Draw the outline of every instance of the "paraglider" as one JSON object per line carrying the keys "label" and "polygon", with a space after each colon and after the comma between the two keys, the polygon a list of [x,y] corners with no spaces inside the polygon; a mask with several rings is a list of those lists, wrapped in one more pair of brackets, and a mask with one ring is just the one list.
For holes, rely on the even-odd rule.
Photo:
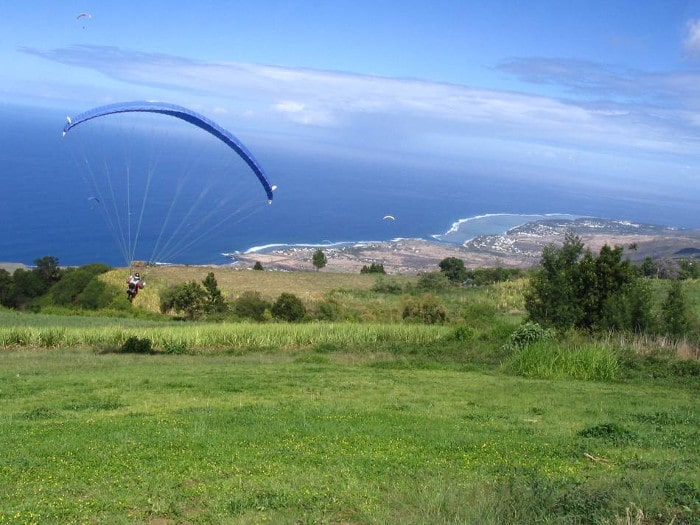
{"label": "paraglider", "polygon": [[228,131],[209,119],[189,109],[174,104],[155,102],[138,101],[134,102],[119,103],[98,107],[87,111],[72,118],[67,118],[68,122],[63,129],[64,136],[73,128],[89,120],[114,114],[133,112],[140,112],[157,113],[175,117],[199,127],[222,141],[237,153],[253,171],[265,190],[269,203],[273,201],[273,192],[276,187],[271,185],[261,167],[257,161],[240,140]]}
{"label": "paraglider", "polygon": [[83,13],[78,14],[76,17],[76,19],[88,18],[89,19],[92,17],[90,13],[83,12]]}
{"label": "paraglider", "polygon": [[[88,208],[99,213],[127,265],[136,259],[155,263],[170,262],[182,255],[202,261],[205,253],[216,253],[217,257],[230,247],[226,243],[238,241],[232,226],[240,222],[257,229],[251,216],[271,203],[276,186],[271,185],[259,162],[239,139],[215,122],[187,108],[169,103],[138,101],[101,106],[68,118],[63,130],[68,149],[76,164],[76,173],[84,184]],[[201,250],[207,244],[207,251]]]}
{"label": "paraglider", "polygon": [[130,276],[127,280],[127,288],[126,292],[128,301],[132,303],[134,299],[137,295],[139,290],[145,288],[145,282],[141,280],[139,272],[135,272],[134,274]]}
{"label": "paraglider", "polygon": [[383,218],[383,220],[389,220],[394,221],[395,219],[396,218],[392,215],[385,215]]}

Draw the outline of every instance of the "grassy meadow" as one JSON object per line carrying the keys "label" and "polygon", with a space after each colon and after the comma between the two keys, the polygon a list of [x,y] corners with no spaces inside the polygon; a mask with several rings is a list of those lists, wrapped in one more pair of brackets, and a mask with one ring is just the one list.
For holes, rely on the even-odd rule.
{"label": "grassy meadow", "polygon": [[[271,299],[283,291],[294,291],[308,303],[333,300],[349,317],[345,322],[278,323],[178,322],[157,315],[141,318],[30,314],[0,310],[0,523],[120,523],[169,524],[186,523],[471,524],[538,523],[577,524],[700,524],[700,372],[697,343],[611,334],[596,339],[576,333],[518,348],[508,342],[523,319],[523,281],[445,291],[438,296],[448,311],[448,323],[437,325],[401,322],[404,295],[374,292],[375,276],[312,272],[300,274],[212,269],[226,297],[252,289]],[[158,268],[144,272],[149,286],[136,299],[135,308],[157,312],[157,291],[174,282],[203,279],[211,268]],[[155,352],[138,354],[119,351],[129,337],[148,338]],[[127,277],[121,269],[106,275],[117,283]],[[688,283],[691,297],[697,297],[698,283]],[[416,282],[414,277],[399,277],[405,283]]]}

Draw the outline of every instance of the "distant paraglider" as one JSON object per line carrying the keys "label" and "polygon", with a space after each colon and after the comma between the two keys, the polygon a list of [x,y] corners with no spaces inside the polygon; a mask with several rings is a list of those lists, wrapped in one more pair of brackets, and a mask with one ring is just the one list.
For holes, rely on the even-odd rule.
{"label": "distant paraglider", "polygon": [[83,29],[86,29],[85,22],[87,20],[91,19],[92,15],[91,14],[86,12],[81,12],[83,13],[79,13],[76,17],[76,20],[82,20],[83,22]]}
{"label": "distant paraglider", "polygon": [[385,215],[383,218],[383,220],[386,220],[395,221],[395,217],[392,215]]}

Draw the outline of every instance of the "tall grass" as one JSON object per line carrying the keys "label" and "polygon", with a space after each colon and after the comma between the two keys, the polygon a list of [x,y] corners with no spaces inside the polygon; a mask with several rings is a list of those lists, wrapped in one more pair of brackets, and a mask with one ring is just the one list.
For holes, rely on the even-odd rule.
{"label": "tall grass", "polygon": [[233,324],[189,324],[129,327],[118,325],[96,327],[54,326],[10,326],[0,327],[0,348],[55,348],[60,347],[91,348],[120,347],[129,337],[149,338],[155,350],[165,350],[176,347],[193,351],[211,349],[290,349],[322,345],[341,348],[361,346],[371,348],[375,345],[384,343],[418,345],[437,342],[449,334],[451,329],[445,327],[408,324],[358,324],[354,323],[270,324],[239,323]]}
{"label": "tall grass", "polygon": [[603,342],[594,341],[573,346],[567,346],[555,341],[538,341],[515,351],[505,365],[505,369],[513,373],[527,377],[544,379],[565,378],[585,380],[598,380],[602,381],[614,379],[619,371],[620,365],[616,351],[609,345]]}

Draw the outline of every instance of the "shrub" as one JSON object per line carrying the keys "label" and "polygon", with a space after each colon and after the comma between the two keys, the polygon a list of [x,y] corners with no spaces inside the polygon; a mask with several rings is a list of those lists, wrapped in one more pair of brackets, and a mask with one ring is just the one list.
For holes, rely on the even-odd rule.
{"label": "shrub", "polygon": [[451,337],[453,340],[462,342],[471,341],[476,337],[476,331],[472,327],[465,325],[460,325],[454,329]]}
{"label": "shrub", "polygon": [[265,312],[271,310],[273,304],[263,299],[260,293],[255,291],[245,291],[233,302],[233,308],[234,312],[238,317],[251,319],[260,322],[267,320]]}
{"label": "shrub", "polygon": [[208,295],[206,290],[198,283],[194,281],[189,281],[172,286],[162,292],[160,299],[160,309],[161,313],[166,313],[170,311],[181,312],[189,319],[195,319],[204,311]]}
{"label": "shrub", "polygon": [[406,301],[403,309],[402,318],[408,321],[421,322],[425,324],[444,324],[447,318],[447,312],[445,306],[441,304],[436,296],[431,294],[426,294],[419,298],[409,297]]}
{"label": "shrub", "polygon": [[526,322],[518,327],[514,332],[512,332],[509,338],[508,346],[513,349],[522,349],[534,343],[542,341],[549,341],[555,338],[554,337],[555,333],[553,329],[544,328],[537,323],[533,322]]}
{"label": "shrub", "polygon": [[388,278],[382,275],[378,277],[371,289],[374,292],[390,294],[395,294],[402,293],[403,289],[402,284],[395,279]]}
{"label": "shrub", "polygon": [[120,348],[120,352],[127,353],[132,353],[147,354],[152,353],[152,344],[150,339],[146,338],[140,339],[135,336],[131,336],[124,342]]}
{"label": "shrub", "polygon": [[290,322],[297,322],[302,320],[306,314],[306,309],[300,298],[294,294],[286,292],[283,292],[273,304],[271,310],[273,316],[278,319]]}

